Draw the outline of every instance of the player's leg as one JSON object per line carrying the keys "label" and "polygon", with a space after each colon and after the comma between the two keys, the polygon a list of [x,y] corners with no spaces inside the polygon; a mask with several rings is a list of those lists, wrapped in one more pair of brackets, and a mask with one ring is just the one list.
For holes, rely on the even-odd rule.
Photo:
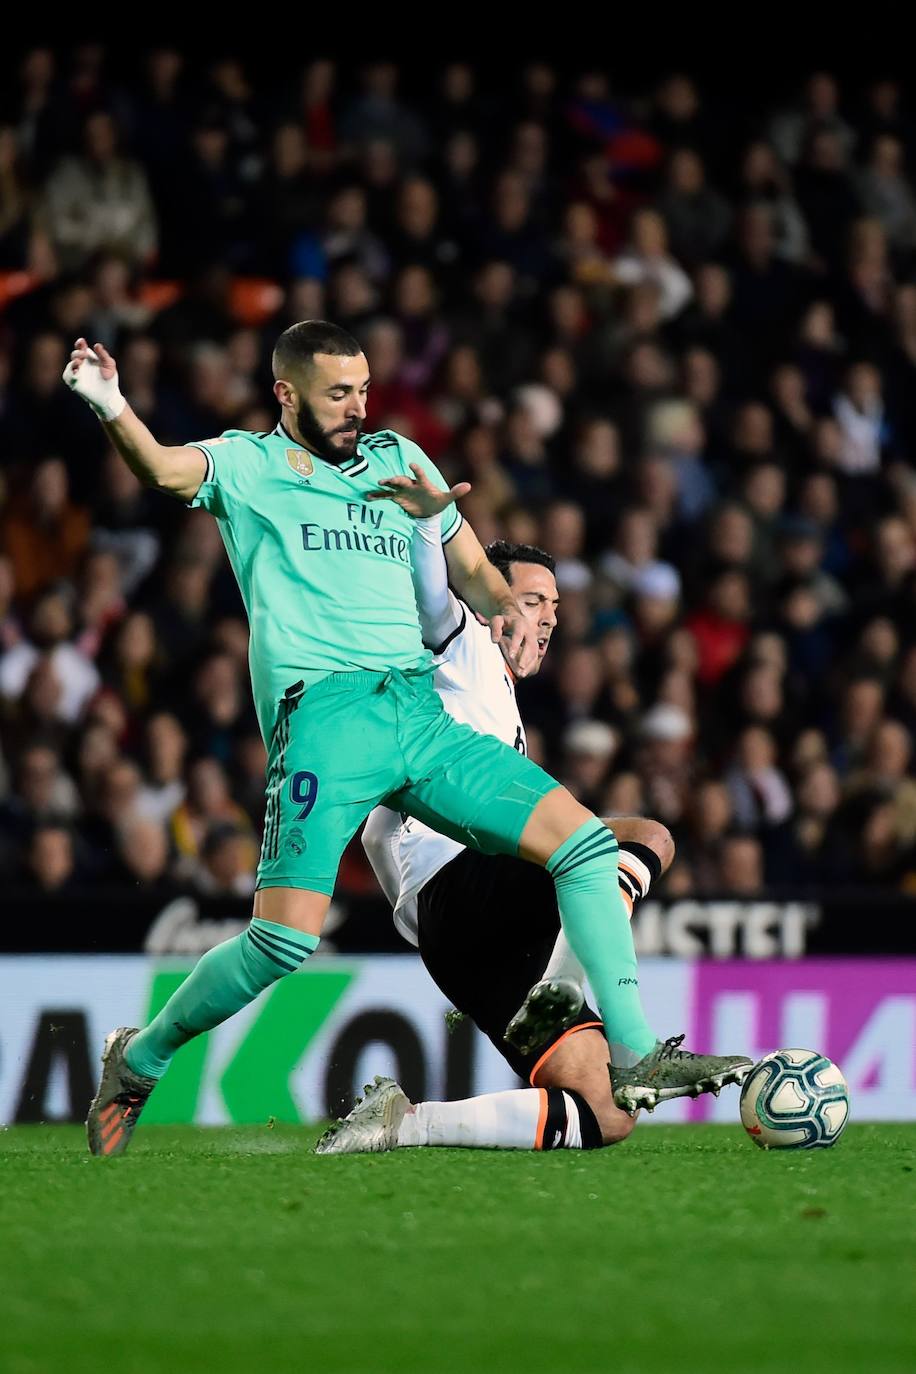
{"label": "player's leg", "polygon": [[277,888],[266,894],[256,893],[252,918],[245,932],[214,947],[200,958],[196,966],[149,1025],[131,1038],[125,1052],[126,1063],[135,1072],[154,1079],[162,1076],[176,1050],[197,1035],[214,1028],[250,1002],[273,983],[298,969],[316,951],[330,899],[328,893]]}
{"label": "player's leg", "polygon": [[[334,783],[328,776],[328,760],[307,738],[301,683],[289,691],[279,709],[268,761],[265,826],[252,919],[246,931],[206,952],[150,1025],[132,1037],[125,1050],[125,1063],[133,1072],[153,1080],[162,1076],[176,1050],[192,1038],[220,1024],[248,1004],[274,982],[299,968],[318,946],[333,886],[341,839],[341,816]],[[304,838],[308,821],[309,841]]]}
{"label": "player's leg", "polygon": [[641,1008],[635,953],[627,915],[618,888],[618,845],[613,833],[538,766],[494,738],[477,734],[447,717],[418,750],[418,781],[406,787],[394,805],[485,853],[513,854],[546,868],[553,878],[562,922],[571,947],[587,973],[602,1011],[614,1062],[628,1067],[641,1061],[658,1042]]}
{"label": "player's leg", "polygon": [[[528,991],[524,1000],[507,1025],[505,1037],[523,1051],[543,1043],[551,1032],[569,1025],[583,1004],[585,972],[561,927],[546,967],[538,980]],[[639,902],[645,898],[651,886],[672,863],[675,850],[673,839],[665,826],[647,817],[604,818],[604,824],[613,831],[620,845],[618,857],[618,884],[621,898],[631,919]]]}
{"label": "player's leg", "polygon": [[[603,824],[613,832],[620,846],[618,857],[618,885],[622,899],[631,919],[640,901],[645,899],[653,882],[657,882],[673,862],[675,847],[670,831],[661,823],[648,818],[636,817],[603,818]],[[561,929],[556,945],[543,975],[544,981],[554,978],[572,978],[579,982],[583,980],[582,966],[574,956]]]}
{"label": "player's leg", "polygon": [[641,901],[645,899],[650,889],[670,867],[675,855],[675,844],[670,832],[661,822],[645,817],[603,817],[603,823],[614,832],[620,847],[618,858],[618,882],[624,902],[632,916]]}
{"label": "player's leg", "polygon": [[610,1091],[608,1047],[602,1029],[586,1022],[566,1030],[545,1052],[529,1075],[530,1087],[448,1103],[431,1102],[407,1105],[397,1127],[397,1146],[456,1146],[531,1150],[599,1148],[626,1140],[636,1123],[636,1117],[616,1107]]}
{"label": "player's leg", "polygon": [[484,853],[516,855],[547,869],[554,881],[562,923],[573,951],[587,972],[604,1016],[614,1061],[628,1066],[639,1062],[657,1043],[643,1013],[639,997],[636,961],[628,917],[618,889],[618,845],[613,833],[540,767],[493,737],[481,735],[450,718],[429,683],[411,683],[399,732],[412,783],[388,803]]}
{"label": "player's leg", "polygon": [[612,1096],[609,1075],[610,1058],[607,1043],[602,1030],[598,1028],[577,1028],[562,1035],[545,1053],[532,1072],[531,1081],[534,1086],[548,1091],[560,1089],[575,1092],[587,1105],[597,1125],[603,1146],[619,1143],[627,1138],[636,1124],[637,1116],[624,1111],[615,1104]]}
{"label": "player's leg", "polygon": [[[145,1029],[119,1028],[106,1041],[101,1082],[87,1119],[90,1148],[94,1154],[118,1154],[126,1147],[146,1100],[181,1045],[229,1019],[274,983],[299,969],[317,948],[343,850],[372,806],[372,800],[351,802],[351,796],[381,798],[403,766],[395,743],[395,705],[360,680],[367,677],[380,684],[381,674],[345,674],[336,691],[333,679],[326,679],[309,693],[309,719],[303,709],[301,685],[289,692],[280,709],[270,751],[267,786],[268,803],[253,915],[247,930],[207,952]],[[315,714],[321,712],[334,720],[334,729],[315,730]]]}
{"label": "player's leg", "polygon": [[586,1100],[576,1091],[557,1088],[522,1088],[454,1102],[428,1102],[412,1104],[394,1079],[379,1078],[365,1088],[365,1095],[343,1121],[334,1124],[316,1144],[317,1154],[378,1152],[407,1147],[435,1147],[534,1150],[599,1148],[603,1143],[600,1127]]}
{"label": "player's leg", "polygon": [[531,812],[518,840],[518,855],[545,867],[553,878],[562,925],[571,948],[588,975],[603,1015],[614,1064],[630,1066],[639,1062],[655,1045],[657,1040],[644,1015],[639,994],[638,972],[628,913],[620,895],[618,879],[618,843],[613,833],[563,788],[557,788],[543,796]]}
{"label": "player's leg", "polygon": [[[418,902],[418,929],[421,958],[442,991],[484,1031],[517,1074],[526,1082],[536,1065],[536,1055],[522,1056],[501,1038],[507,1013],[551,949],[558,925],[553,886],[545,871],[503,856],[487,857],[469,850],[452,860],[421,891]],[[455,1102],[424,1102],[414,1106],[392,1080],[383,1078],[367,1089],[365,1098],[318,1142],[318,1153],[331,1154],[386,1150],[406,1146],[441,1146],[522,1150],[596,1147],[603,1143],[602,1127],[578,1090],[554,1083],[487,1094]],[[595,1012],[586,1010],[592,1026],[597,1024]],[[610,1097],[605,1067],[604,1096]]]}
{"label": "player's leg", "polygon": [[620,1143],[632,1133],[637,1117],[617,1107],[612,1097],[608,1073],[610,1061],[607,1043],[601,1030],[578,1025],[560,1037],[531,1075],[532,1087],[483,1095],[461,1101],[411,1103],[394,1080],[377,1078],[346,1119],[330,1129],[315,1147],[320,1154],[351,1153],[410,1147],[482,1148],[523,1150],[590,1149]]}
{"label": "player's leg", "polygon": [[752,1063],[747,1057],[698,1055],[680,1048],[684,1035],[646,1044],[650,1031],[639,1000],[636,956],[625,907],[606,902],[617,845],[610,856],[604,836],[612,834],[596,817],[582,822],[570,833],[571,827],[585,810],[562,788],[546,794],[532,812],[519,841],[518,854],[544,864],[555,880],[561,921],[571,947],[585,969],[600,1006],[610,1052],[611,1080],[616,1104],[630,1111],[644,1106],[651,1111],[660,1101],[718,1091],[727,1083],[741,1083]]}
{"label": "player's leg", "polygon": [[153,1020],[142,1030],[122,1026],[106,1038],[99,1086],[86,1118],[90,1152],[106,1156],[124,1152],[144,1105],[178,1049],[192,1039],[226,1021],[274,983],[299,969],[319,945],[319,934],[330,898],[324,893],[288,892],[276,890],[287,902],[274,901],[275,915],[271,920],[255,912],[246,931],[206,952]]}
{"label": "player's leg", "polygon": [[631,1133],[638,1119],[614,1104],[609,1079],[609,1053],[603,1030],[586,1025],[573,1027],[549,1048],[530,1076],[531,1088],[484,1095],[461,1102],[407,1104],[396,1129],[396,1146],[455,1146],[534,1150],[597,1148],[623,1142]]}
{"label": "player's leg", "polygon": [[751,1064],[742,1056],[696,1056],[680,1049],[682,1037],[661,1042],[647,1023],[640,1000],[637,962],[627,912],[618,892],[618,842],[611,831],[539,767],[494,738],[479,735],[445,716],[434,724],[421,707],[410,721],[410,738],[403,738],[409,770],[417,780],[402,790],[396,805],[444,832],[485,853],[514,854],[546,868],[553,880],[562,924],[573,951],[585,970],[600,1007],[611,1054],[616,1101],[630,1109],[643,1105],[650,1108],[668,1097],[718,1090],[723,1082],[739,1082]]}

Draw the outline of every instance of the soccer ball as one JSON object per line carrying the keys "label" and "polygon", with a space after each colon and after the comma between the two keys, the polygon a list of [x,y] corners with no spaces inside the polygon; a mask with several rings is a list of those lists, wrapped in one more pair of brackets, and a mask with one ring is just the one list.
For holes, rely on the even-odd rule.
{"label": "soccer ball", "polygon": [[781,1049],[766,1056],[754,1065],[743,1084],[740,1100],[741,1121],[751,1138],[763,1149],[827,1147],[835,1143],[845,1127],[849,1113],[848,1088],[840,1069],[824,1055],[806,1049]]}

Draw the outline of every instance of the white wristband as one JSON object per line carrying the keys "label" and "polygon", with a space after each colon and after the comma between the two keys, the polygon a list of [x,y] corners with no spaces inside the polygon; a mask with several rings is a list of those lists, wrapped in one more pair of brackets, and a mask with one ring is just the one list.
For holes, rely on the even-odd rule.
{"label": "white wristband", "polygon": [[74,371],[72,360],[63,372],[63,381],[73,392],[86,402],[101,421],[110,422],[118,418],[123,411],[127,403],[120,391],[117,371],[111,379],[105,379],[101,376],[99,360],[94,352],[90,349],[86,358],[78,370]]}
{"label": "white wristband", "polygon": [[110,422],[116,420],[121,414],[125,408],[127,403],[119,389],[116,379],[112,379],[114,384],[110,398],[103,402],[89,401],[90,406],[99,419],[104,422]]}

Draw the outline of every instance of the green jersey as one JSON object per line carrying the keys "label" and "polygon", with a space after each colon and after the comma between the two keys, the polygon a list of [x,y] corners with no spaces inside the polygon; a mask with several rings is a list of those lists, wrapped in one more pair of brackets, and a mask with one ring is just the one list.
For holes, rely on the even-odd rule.
{"label": "green jersey", "polygon": [[[307,688],[332,672],[421,668],[431,660],[422,640],[412,576],[413,519],[392,502],[367,502],[364,496],[386,476],[412,475],[408,463],[421,463],[435,485],[448,490],[439,471],[416,444],[388,430],[363,437],[353,457],[337,466],[314,456],[279,426],[269,435],[232,430],[197,445],[208,459],[205,478],[191,505],[203,507],[215,516],[244,601],[250,625],[249,659],[254,699],[262,735],[269,745],[280,702],[289,686],[302,680]],[[453,503],[442,515],[442,542],[455,536],[463,520]]]}

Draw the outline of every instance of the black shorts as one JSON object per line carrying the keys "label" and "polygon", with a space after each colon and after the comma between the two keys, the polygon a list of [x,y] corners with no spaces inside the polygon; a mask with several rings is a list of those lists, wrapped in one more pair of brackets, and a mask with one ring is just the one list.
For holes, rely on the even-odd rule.
{"label": "black shorts", "polygon": [[[561,927],[553,882],[548,873],[537,865],[505,855],[489,856],[467,848],[441,869],[421,890],[418,897],[418,933],[420,954],[430,974],[443,993],[484,1032],[518,1075],[528,1083],[542,1056],[567,1033],[560,1030],[528,1055],[522,1055],[502,1038],[507,1025],[521,1005],[530,987],[542,977]],[[571,1026],[601,1025],[600,1015],[586,1003]]]}

